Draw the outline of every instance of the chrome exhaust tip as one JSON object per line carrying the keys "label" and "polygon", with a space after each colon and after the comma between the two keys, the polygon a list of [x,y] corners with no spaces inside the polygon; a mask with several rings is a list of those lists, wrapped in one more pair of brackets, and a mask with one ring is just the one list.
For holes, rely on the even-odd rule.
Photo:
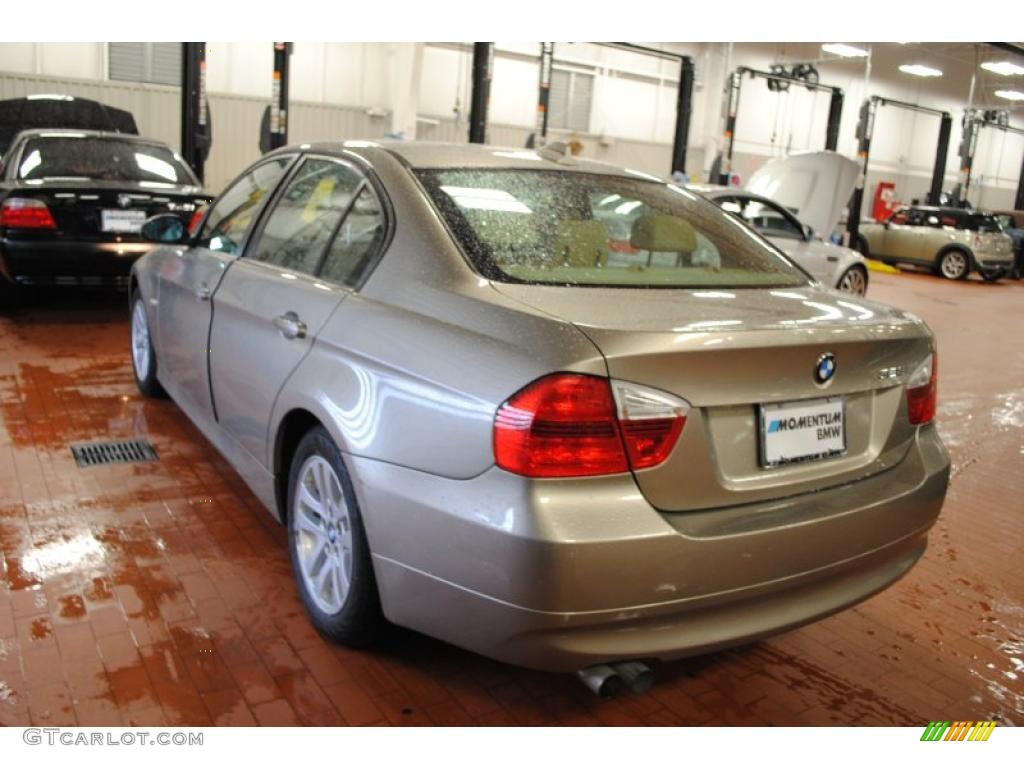
{"label": "chrome exhaust tip", "polygon": [[600,664],[581,669],[577,673],[577,677],[584,685],[601,699],[611,699],[623,691],[626,685],[614,667],[604,664]]}
{"label": "chrome exhaust tip", "polygon": [[611,665],[623,682],[633,693],[640,694],[647,693],[653,686],[655,679],[654,672],[644,663],[638,661],[617,662]]}

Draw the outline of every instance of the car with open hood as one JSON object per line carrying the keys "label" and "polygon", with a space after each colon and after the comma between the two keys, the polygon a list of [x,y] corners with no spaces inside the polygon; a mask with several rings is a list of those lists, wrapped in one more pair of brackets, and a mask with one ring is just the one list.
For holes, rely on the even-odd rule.
{"label": "car with open hood", "polygon": [[834,151],[797,153],[783,158],[771,159],[755,172],[744,188],[709,185],[690,185],[690,189],[699,192],[742,220],[782,250],[800,266],[824,285],[859,296],[867,292],[869,274],[865,259],[856,251],[827,240],[835,230],[856,180],[857,167],[855,162]]}
{"label": "car with open hood", "polygon": [[645,662],[701,653],[799,626],[862,601],[902,577],[921,555],[946,493],[950,462],[934,424],[938,367],[933,336],[919,317],[822,287],[758,233],[701,196],[652,176],[556,152],[420,142],[347,142],[284,147],[263,157],[228,186],[191,236],[175,216],[152,217],[142,233],[160,245],[134,263],[130,290],[131,362],[142,393],[169,394],[287,529],[296,586],[314,626],[330,638],[355,645],[371,642],[382,618],[498,659],[539,669],[577,671],[597,691],[616,679],[636,682]]}

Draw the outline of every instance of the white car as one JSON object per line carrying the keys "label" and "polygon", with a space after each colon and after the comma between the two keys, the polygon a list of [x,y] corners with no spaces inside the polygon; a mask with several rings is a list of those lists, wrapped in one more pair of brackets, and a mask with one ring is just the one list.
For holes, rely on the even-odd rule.
{"label": "white car", "polygon": [[865,295],[868,282],[868,272],[865,259],[857,251],[827,242],[822,237],[833,232],[853,187],[857,172],[856,162],[834,152],[823,151],[803,153],[771,160],[754,174],[745,188],[699,185],[688,187],[715,201],[724,209],[738,216],[778,247],[822,284],[856,295]]}

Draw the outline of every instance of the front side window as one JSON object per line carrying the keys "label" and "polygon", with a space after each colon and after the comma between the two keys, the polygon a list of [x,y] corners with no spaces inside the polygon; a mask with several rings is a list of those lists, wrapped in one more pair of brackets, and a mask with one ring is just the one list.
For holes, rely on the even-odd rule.
{"label": "front side window", "polygon": [[153,184],[173,184],[196,185],[196,179],[178,155],[164,145],[115,138],[68,133],[42,134],[27,141],[18,162],[17,178],[25,180],[54,178],[114,181],[146,182]]}
{"label": "front side window", "polygon": [[311,275],[316,274],[327,244],[364,183],[361,174],[347,164],[324,158],[311,157],[303,161],[268,216],[252,253],[252,258],[287,269]]}
{"label": "front side window", "polygon": [[292,160],[293,156],[283,156],[255,166],[226,191],[213,205],[203,224],[199,240],[200,245],[214,251],[238,255],[245,240],[265,199],[277,185]]}
{"label": "front side window", "polygon": [[675,185],[620,176],[574,172],[509,169],[423,169],[418,174],[464,252],[479,272],[496,280],[574,286],[646,287],[759,286],[783,287],[806,284],[808,277],[766,240],[704,198]]}

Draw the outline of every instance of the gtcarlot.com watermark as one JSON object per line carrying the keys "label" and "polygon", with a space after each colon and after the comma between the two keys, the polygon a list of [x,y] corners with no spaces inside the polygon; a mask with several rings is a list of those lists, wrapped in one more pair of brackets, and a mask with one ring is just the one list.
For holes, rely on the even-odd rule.
{"label": "gtcarlot.com watermark", "polygon": [[26,728],[23,733],[23,741],[29,745],[70,746],[203,746],[204,734],[180,731],[96,731],[49,727],[45,728]]}

